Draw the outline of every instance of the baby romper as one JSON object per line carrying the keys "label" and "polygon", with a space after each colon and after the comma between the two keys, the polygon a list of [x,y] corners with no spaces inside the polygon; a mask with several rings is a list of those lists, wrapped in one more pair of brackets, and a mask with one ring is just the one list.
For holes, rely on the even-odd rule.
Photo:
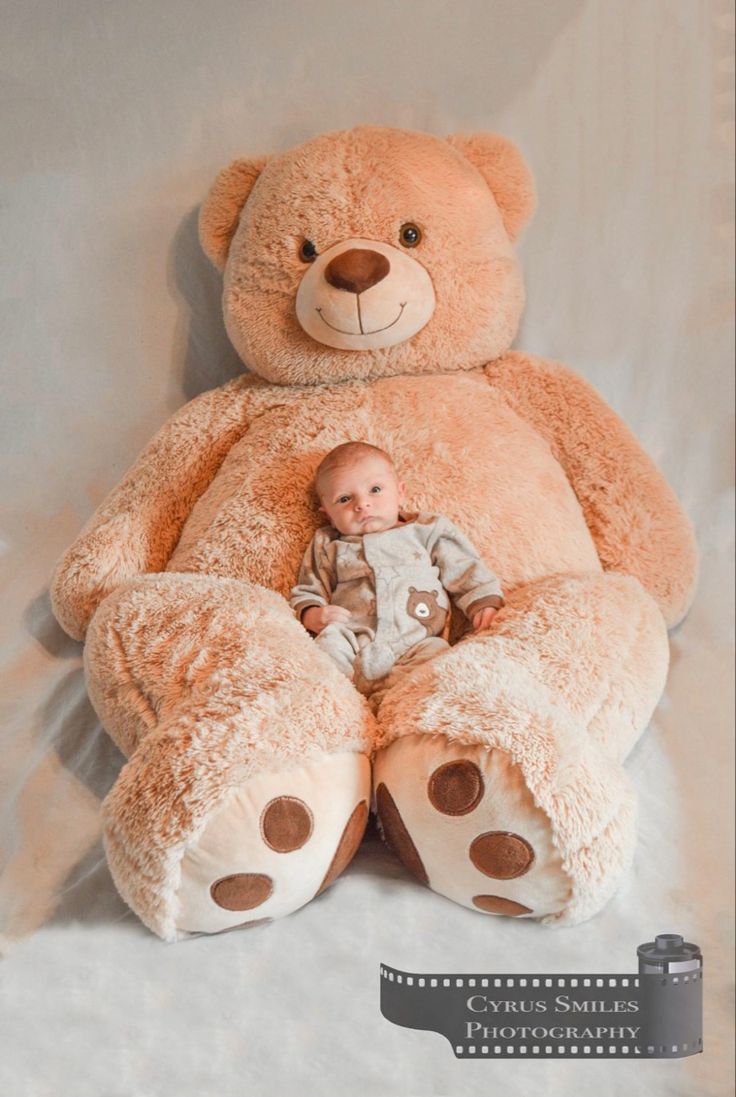
{"label": "baby romper", "polygon": [[371,683],[388,675],[398,662],[407,669],[450,648],[442,636],[450,607],[448,592],[458,607],[469,618],[486,606],[502,607],[503,598],[499,579],[480,559],[472,543],[445,516],[423,513],[400,517],[400,526],[374,533],[343,535],[331,526],[319,528],[305,553],[296,586],[292,590],[290,604],[299,617],[311,606],[338,605],[350,610],[352,616],[347,624],[329,624],[315,637],[315,642],[331,656],[345,675]]}

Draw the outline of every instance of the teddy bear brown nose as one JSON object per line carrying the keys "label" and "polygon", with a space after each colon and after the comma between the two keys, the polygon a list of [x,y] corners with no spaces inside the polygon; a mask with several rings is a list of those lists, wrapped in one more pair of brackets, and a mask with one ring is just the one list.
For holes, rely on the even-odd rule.
{"label": "teddy bear brown nose", "polygon": [[390,263],[384,255],[368,249],[351,248],[331,260],[325,269],[324,276],[328,283],[338,289],[359,294],[380,282],[390,272]]}

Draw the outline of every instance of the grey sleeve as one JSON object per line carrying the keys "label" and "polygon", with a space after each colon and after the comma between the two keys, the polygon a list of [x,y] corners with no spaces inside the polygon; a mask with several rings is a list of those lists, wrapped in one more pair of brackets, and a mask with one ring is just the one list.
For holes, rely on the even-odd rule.
{"label": "grey sleeve", "polygon": [[335,586],[335,577],[327,552],[330,539],[319,529],[312,539],[304,555],[299,571],[297,583],[292,589],[289,601],[290,605],[300,619],[304,611],[311,606],[328,606]]}
{"label": "grey sleeve", "polygon": [[485,564],[468,538],[447,519],[441,518],[437,523],[436,534],[428,548],[433,562],[438,567],[442,584],[460,610],[469,617],[486,606],[502,607],[504,603],[503,593],[499,579]]}

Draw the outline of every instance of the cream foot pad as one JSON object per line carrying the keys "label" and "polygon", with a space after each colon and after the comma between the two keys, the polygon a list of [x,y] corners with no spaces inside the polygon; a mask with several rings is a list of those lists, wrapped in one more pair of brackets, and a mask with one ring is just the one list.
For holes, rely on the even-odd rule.
{"label": "cream foot pad", "polygon": [[370,763],[364,755],[346,752],[316,760],[292,771],[259,775],[237,788],[200,835],[196,845],[182,859],[177,930],[212,933],[239,926],[265,922],[297,910],[332,883],[348,864],[360,844],[367,820],[370,791]]}
{"label": "cream foot pad", "polygon": [[377,811],[385,838],[406,866],[422,882],[456,902],[477,911],[521,917],[539,917],[556,912],[566,905],[571,893],[570,883],[553,843],[550,823],[544,812],[536,806],[518,768],[502,750],[452,743],[441,735],[410,734],[395,741],[376,758],[374,779]]}

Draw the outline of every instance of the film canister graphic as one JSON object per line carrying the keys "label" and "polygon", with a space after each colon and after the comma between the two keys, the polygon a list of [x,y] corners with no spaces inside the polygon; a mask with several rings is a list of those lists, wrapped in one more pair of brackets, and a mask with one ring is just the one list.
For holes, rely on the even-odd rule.
{"label": "film canister graphic", "polygon": [[447,1038],[457,1058],[679,1058],[702,1052],[703,963],[700,948],[675,934],[661,934],[637,948],[638,972],[630,974],[430,974],[405,972],[382,964],[380,968],[380,1007],[384,1018],[399,1026],[438,1033]]}

